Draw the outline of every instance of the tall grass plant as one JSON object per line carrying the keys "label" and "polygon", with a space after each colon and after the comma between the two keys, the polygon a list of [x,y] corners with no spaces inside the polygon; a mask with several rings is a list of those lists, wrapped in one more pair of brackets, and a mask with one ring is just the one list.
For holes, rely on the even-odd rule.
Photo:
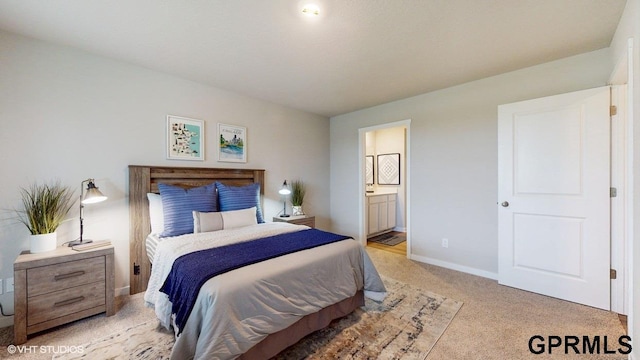
{"label": "tall grass plant", "polygon": [[304,183],[300,180],[296,180],[291,183],[291,204],[294,206],[302,206],[306,192],[306,188]]}
{"label": "tall grass plant", "polygon": [[62,222],[65,220],[66,216],[75,202],[74,193],[69,187],[61,185],[59,181],[47,184],[47,183],[40,184],[36,183],[32,184],[27,188],[21,188],[21,196],[24,210],[16,210],[20,222],[26,226],[32,235],[47,234],[55,232]]}

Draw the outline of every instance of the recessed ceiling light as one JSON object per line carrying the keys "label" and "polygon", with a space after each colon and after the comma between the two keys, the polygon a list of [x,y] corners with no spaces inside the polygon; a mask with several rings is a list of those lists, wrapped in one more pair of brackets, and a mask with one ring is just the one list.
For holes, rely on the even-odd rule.
{"label": "recessed ceiling light", "polygon": [[319,16],[319,8],[317,5],[313,4],[308,4],[303,7],[302,11],[305,15],[310,16]]}

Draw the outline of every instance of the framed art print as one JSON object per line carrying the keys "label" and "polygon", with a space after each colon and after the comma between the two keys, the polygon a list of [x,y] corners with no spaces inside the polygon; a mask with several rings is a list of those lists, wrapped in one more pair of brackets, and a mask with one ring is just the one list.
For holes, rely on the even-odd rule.
{"label": "framed art print", "polygon": [[382,154],[377,156],[378,168],[378,185],[400,185],[400,153],[392,153],[390,154]]}
{"label": "framed art print", "polygon": [[374,165],[374,156],[372,155],[368,155],[366,156],[365,157],[365,184],[368,185],[373,185],[374,183],[374,172],[375,174]]}
{"label": "framed art print", "polygon": [[240,162],[247,163],[247,131],[246,127],[223,124],[218,124],[218,161],[225,162]]}
{"label": "framed art print", "polygon": [[168,115],[167,118],[167,159],[204,161],[204,121]]}

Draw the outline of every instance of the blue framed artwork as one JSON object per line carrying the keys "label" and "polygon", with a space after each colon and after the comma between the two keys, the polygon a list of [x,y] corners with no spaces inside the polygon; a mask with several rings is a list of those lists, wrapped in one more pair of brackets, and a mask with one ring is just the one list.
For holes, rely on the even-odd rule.
{"label": "blue framed artwork", "polygon": [[204,122],[199,120],[169,115],[167,117],[167,159],[204,161]]}
{"label": "blue framed artwork", "polygon": [[246,127],[223,124],[218,124],[218,161],[223,162],[247,162],[247,131]]}

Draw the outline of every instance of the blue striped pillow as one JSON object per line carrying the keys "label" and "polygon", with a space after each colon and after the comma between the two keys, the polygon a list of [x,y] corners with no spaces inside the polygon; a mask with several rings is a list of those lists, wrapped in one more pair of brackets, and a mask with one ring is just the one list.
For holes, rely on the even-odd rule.
{"label": "blue striped pillow", "polygon": [[226,211],[247,209],[255,206],[257,208],[256,217],[258,223],[264,223],[260,202],[260,183],[255,183],[240,187],[227,186],[219,182],[216,182],[216,186],[218,191],[220,211]]}
{"label": "blue striped pillow", "polygon": [[205,186],[187,189],[175,186],[160,183],[158,186],[162,200],[163,211],[164,215],[164,230],[160,236],[163,237],[183,235],[194,232],[192,211],[210,212],[217,211],[215,189],[215,183]]}

